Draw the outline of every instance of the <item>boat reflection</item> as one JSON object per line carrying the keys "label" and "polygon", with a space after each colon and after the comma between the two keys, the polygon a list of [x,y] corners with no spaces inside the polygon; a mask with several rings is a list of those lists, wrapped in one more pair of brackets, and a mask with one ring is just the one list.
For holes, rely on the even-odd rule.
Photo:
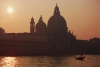
{"label": "boat reflection", "polygon": [[18,63],[16,59],[16,57],[6,57],[2,58],[2,60],[0,64],[1,66],[0,67],[16,67]]}

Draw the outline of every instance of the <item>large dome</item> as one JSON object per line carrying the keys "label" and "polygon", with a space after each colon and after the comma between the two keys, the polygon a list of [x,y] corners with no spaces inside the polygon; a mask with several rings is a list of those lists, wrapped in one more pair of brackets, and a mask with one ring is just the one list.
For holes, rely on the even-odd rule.
{"label": "large dome", "polygon": [[65,28],[66,24],[66,20],[64,19],[65,18],[60,15],[59,6],[58,8],[57,4],[54,10],[54,15],[50,17],[50,19],[48,21],[48,27],[55,26],[64,26]]}
{"label": "large dome", "polygon": [[53,15],[53,17],[52,15],[48,21],[48,26],[57,25],[57,26],[60,25],[66,26],[66,20],[60,15]]}

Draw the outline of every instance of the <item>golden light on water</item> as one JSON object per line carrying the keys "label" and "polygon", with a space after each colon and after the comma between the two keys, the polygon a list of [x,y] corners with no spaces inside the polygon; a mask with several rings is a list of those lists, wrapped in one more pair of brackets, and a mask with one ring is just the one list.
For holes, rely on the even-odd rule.
{"label": "golden light on water", "polygon": [[18,62],[17,61],[15,57],[5,57],[2,59],[2,63],[1,61],[0,65],[3,65],[1,66],[0,67],[16,67]]}

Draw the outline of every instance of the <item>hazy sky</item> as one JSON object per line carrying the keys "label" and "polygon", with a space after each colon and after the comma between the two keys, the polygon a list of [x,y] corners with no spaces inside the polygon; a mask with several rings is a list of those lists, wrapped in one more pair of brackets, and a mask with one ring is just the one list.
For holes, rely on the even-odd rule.
{"label": "hazy sky", "polygon": [[[40,16],[41,15],[43,16],[43,20],[46,24],[48,23],[48,19],[53,15],[54,9],[56,5],[57,2],[60,10],[61,15],[66,19],[67,25],[69,29],[70,30],[74,32],[74,34],[76,34],[77,39],[89,39],[95,37],[100,37],[100,0],[0,0],[0,27],[1,27],[8,33],[17,32],[15,33],[29,32],[30,30],[30,21],[32,16],[34,17],[35,23],[37,23]],[[8,13],[8,7],[12,7],[13,9],[13,13]]]}

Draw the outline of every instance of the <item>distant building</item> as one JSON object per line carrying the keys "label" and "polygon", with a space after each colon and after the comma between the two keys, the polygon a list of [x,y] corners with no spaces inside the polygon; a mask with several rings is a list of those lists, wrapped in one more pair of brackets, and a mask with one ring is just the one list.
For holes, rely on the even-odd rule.
{"label": "distant building", "polygon": [[1,28],[0,29],[0,34],[4,34],[5,32],[5,30]]}

